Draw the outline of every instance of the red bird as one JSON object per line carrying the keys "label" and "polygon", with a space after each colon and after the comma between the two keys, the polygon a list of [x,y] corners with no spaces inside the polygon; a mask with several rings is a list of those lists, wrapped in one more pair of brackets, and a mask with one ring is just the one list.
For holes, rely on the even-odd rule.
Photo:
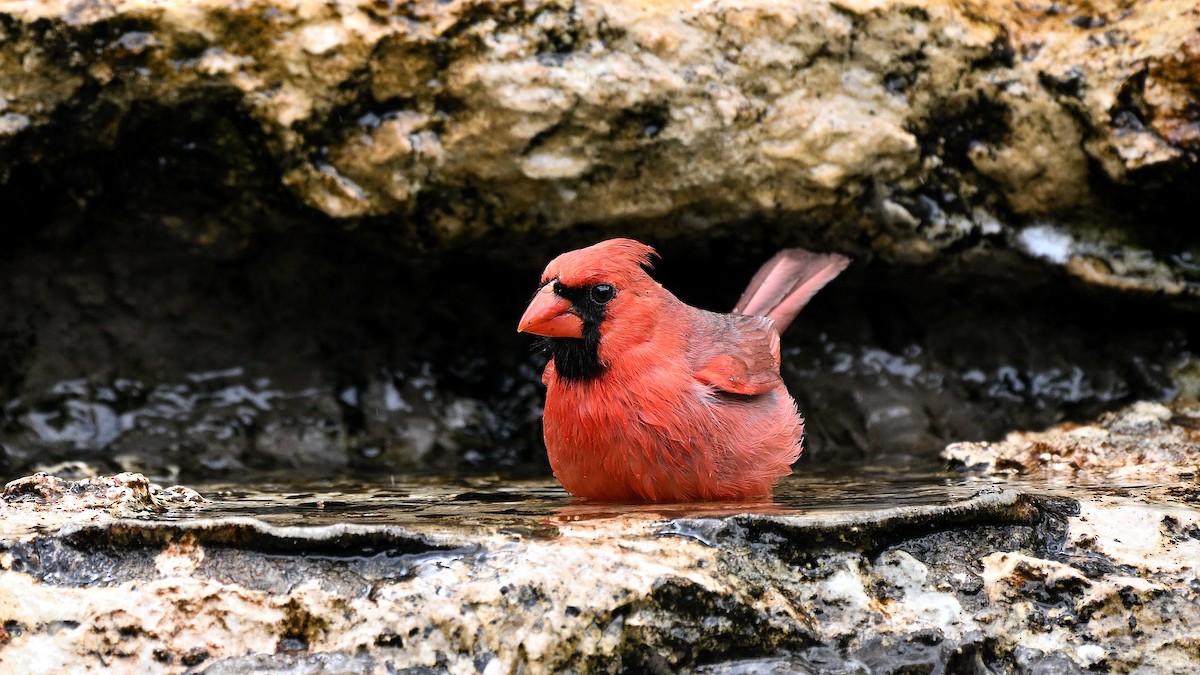
{"label": "red bird", "polygon": [[814,294],[847,266],[849,258],[794,249],[782,250],[759,270],[731,314],[709,312],[686,305],[646,274],[655,249],[631,239],[613,239],[561,255],[548,264],[537,292],[521,319],[517,330],[545,337],[551,357],[541,380],[548,387],[544,418],[544,435],[551,467],[566,490],[577,496],[610,501],[690,501],[766,497],[802,451],[803,421],[780,376],[780,335]]}

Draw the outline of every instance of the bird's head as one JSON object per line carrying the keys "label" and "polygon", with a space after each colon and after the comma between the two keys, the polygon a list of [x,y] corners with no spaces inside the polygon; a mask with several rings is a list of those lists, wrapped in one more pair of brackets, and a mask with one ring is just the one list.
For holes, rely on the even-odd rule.
{"label": "bird's head", "polygon": [[631,239],[611,239],[591,246],[562,254],[550,262],[542,276],[540,287],[519,322],[518,331],[550,338],[559,374],[572,380],[572,373],[579,375],[576,379],[587,379],[602,372],[604,360],[599,353],[602,339],[617,338],[637,327],[644,332],[652,327],[652,319],[642,316],[654,308],[646,300],[662,289],[645,271],[656,254],[653,248]]}

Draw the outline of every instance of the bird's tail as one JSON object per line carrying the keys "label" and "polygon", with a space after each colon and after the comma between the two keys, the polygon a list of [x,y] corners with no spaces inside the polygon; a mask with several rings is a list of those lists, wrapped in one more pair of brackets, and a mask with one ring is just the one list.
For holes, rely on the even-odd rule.
{"label": "bird's tail", "polygon": [[819,254],[798,248],[782,250],[761,267],[752,279],[734,309],[735,313],[768,317],[774,320],[777,330],[782,333],[817,292],[846,268],[850,261],[847,257],[834,253]]}

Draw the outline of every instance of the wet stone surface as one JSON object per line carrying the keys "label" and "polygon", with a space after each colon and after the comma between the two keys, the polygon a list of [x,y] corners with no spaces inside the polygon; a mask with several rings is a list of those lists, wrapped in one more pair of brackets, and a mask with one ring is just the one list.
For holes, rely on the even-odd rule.
{"label": "wet stone surface", "polygon": [[[198,486],[206,501],[154,511],[103,507],[73,512],[26,500],[27,490],[13,489],[0,505],[0,610],[6,618],[0,663],[31,673],[98,666],[140,668],[158,672],[315,672],[344,669],[360,672],[595,672],[810,673],[988,672],[1186,672],[1199,656],[1191,627],[1200,617],[1200,588],[1194,583],[1200,551],[1200,513],[1187,476],[1142,485],[1084,471],[1070,478],[861,469],[854,474],[815,471],[792,476],[769,502],[662,505],[596,504],[573,499],[547,481],[484,476],[456,479],[393,479],[368,484],[325,481]],[[1103,424],[1115,430],[1147,416],[1160,420],[1140,441],[1162,440],[1177,460],[1195,461],[1200,447],[1177,436],[1185,426],[1141,403]]]}
{"label": "wet stone surface", "polygon": [[124,473],[109,477],[93,477],[75,481],[66,480],[44,473],[40,473],[12,481],[5,485],[1,497],[6,505],[36,512],[42,510],[69,512],[98,509],[116,512],[163,511],[171,508],[184,509],[196,507],[204,502],[204,498],[192,489],[178,485],[165,488],[151,483],[142,474]]}

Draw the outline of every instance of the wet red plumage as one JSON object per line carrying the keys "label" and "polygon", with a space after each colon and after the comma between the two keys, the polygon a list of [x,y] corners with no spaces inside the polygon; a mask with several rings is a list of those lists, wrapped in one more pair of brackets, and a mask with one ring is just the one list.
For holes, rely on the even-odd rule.
{"label": "wet red plumage", "polygon": [[[599,357],[604,372],[589,380],[561,378],[552,359],[542,377],[548,388],[543,429],[551,466],[564,487],[574,495],[610,501],[684,501],[766,497],[801,452],[803,422],[779,375],[779,335],[807,300],[849,263],[839,255],[816,255],[796,248],[780,253],[761,270],[737,306],[748,315],[707,312],[684,304],[644,272],[654,250],[629,239],[615,239],[559,256],[546,267],[542,286],[558,282],[572,287],[606,282],[617,288],[600,325]],[[520,329],[538,333],[532,303]]]}

